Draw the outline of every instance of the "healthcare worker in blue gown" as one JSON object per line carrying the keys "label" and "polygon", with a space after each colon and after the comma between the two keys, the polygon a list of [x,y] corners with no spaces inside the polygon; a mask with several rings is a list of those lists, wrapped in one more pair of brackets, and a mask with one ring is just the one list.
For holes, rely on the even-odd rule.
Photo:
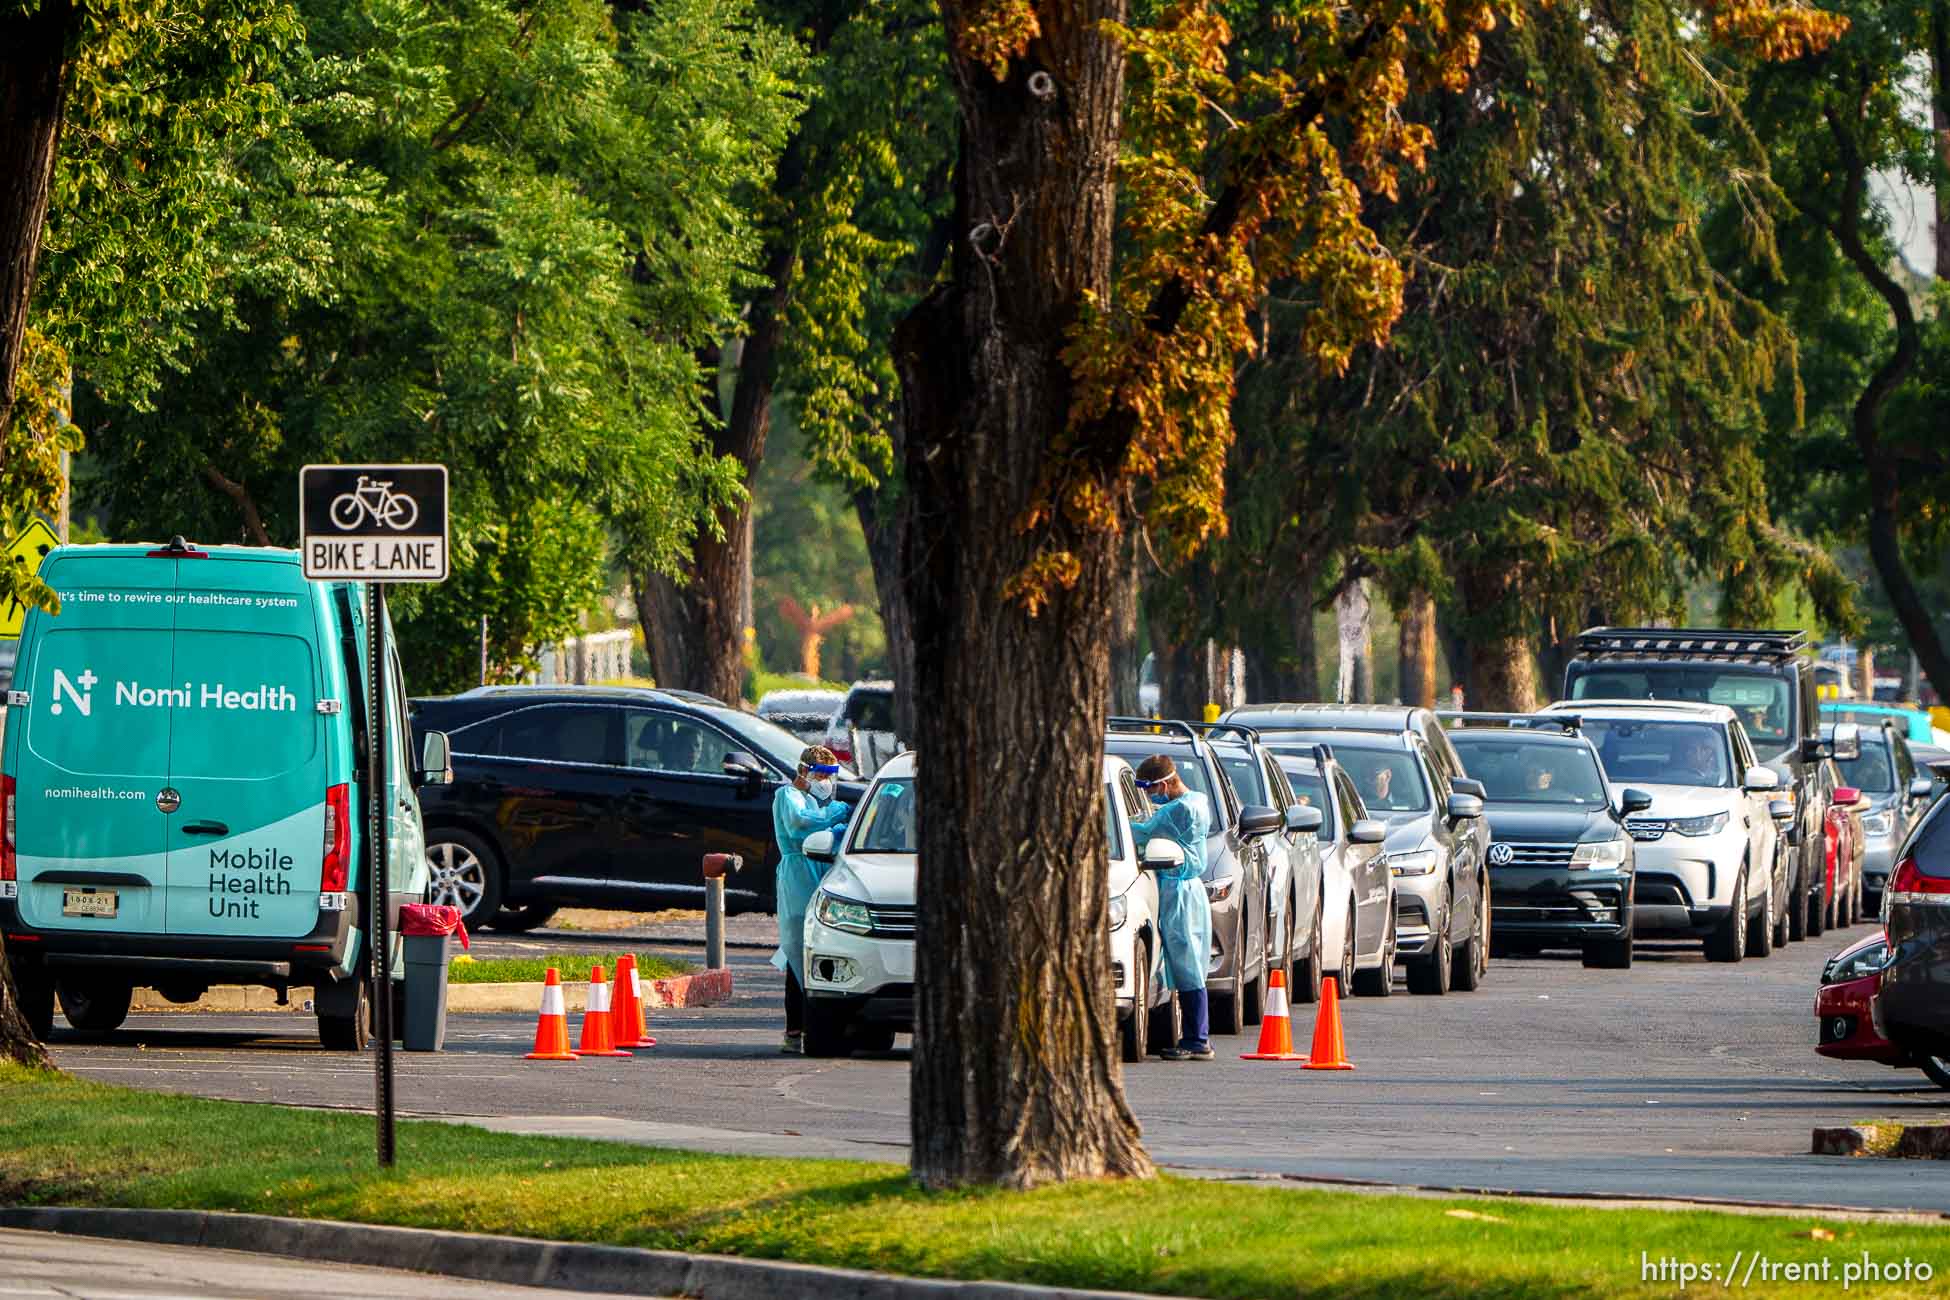
{"label": "healthcare worker in blue gown", "polygon": [[780,855],[775,878],[776,906],[780,946],[771,959],[774,966],[786,972],[786,1029],[781,1051],[795,1054],[803,1050],[804,968],[804,929],[806,913],[826,866],[804,856],[805,839],[820,830],[840,830],[851,808],[834,797],[839,767],[835,754],[824,746],[810,746],[802,752],[793,783],[779,788],[772,803],[773,828]]}
{"label": "healthcare worker in blue gown", "polygon": [[1182,1015],[1182,1039],[1160,1054],[1167,1060],[1214,1060],[1209,1041],[1209,1010],[1205,979],[1211,956],[1211,925],[1210,906],[1203,878],[1206,839],[1212,822],[1207,797],[1184,786],[1169,755],[1148,756],[1136,770],[1137,782],[1155,806],[1152,814],[1132,827],[1139,847],[1158,835],[1175,840],[1183,850],[1183,865],[1173,871],[1157,873],[1164,966],[1168,985],[1177,991]]}

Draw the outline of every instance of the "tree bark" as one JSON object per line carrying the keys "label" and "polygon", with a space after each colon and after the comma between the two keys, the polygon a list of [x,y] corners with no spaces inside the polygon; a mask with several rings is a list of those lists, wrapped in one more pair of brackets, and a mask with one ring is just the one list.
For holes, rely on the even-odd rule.
{"label": "tree bark", "polygon": [[1109,626],[1110,708],[1112,713],[1121,716],[1138,716],[1141,708],[1139,694],[1141,667],[1139,624],[1140,569],[1136,533],[1130,532],[1125,535],[1116,557],[1113,581],[1111,622]]}
{"label": "tree bark", "polygon": [[[1532,712],[1537,706],[1537,665],[1532,638],[1525,633],[1501,631],[1471,639],[1468,645],[1467,707],[1472,710],[1498,712]],[[1466,612],[1483,624],[1497,627],[1496,620],[1508,614],[1516,601],[1513,577],[1499,569],[1484,573],[1462,573],[1457,582]]]}
{"label": "tree bark", "polygon": [[213,464],[205,463],[201,474],[207,485],[231,499],[239,509],[244,537],[253,545],[269,547],[273,544],[252,495],[243,484],[227,477]]}
{"label": "tree bark", "polygon": [[896,737],[910,746],[916,733],[913,690],[914,672],[914,632],[906,589],[901,579],[900,556],[905,514],[900,508],[898,493],[890,496],[886,486],[856,492],[852,499],[862,528],[874,578],[888,650],[888,670],[894,683]]}
{"label": "tree bark", "polygon": [[[949,276],[899,326],[894,349],[902,383],[907,521],[901,560],[915,631],[916,750],[928,791],[918,835],[930,887],[920,895],[911,1115],[913,1172],[928,1187],[982,1184],[1021,1188],[1062,1180],[1152,1173],[1122,1091],[1115,1004],[1101,973],[1108,920],[1099,765],[1110,685],[1108,642],[1119,540],[1058,515],[1035,536],[1018,526],[1043,484],[1052,432],[1067,426],[1074,385],[1061,353],[1085,294],[1108,292],[1124,56],[1102,24],[1125,17],[1121,0],[1037,7],[1042,32],[1001,82],[955,46],[956,34],[994,19],[960,0],[941,0],[963,130],[955,187],[959,238]],[[1065,548],[1078,561],[1073,583],[1053,586],[1038,613],[1003,595],[1042,545]],[[1039,70],[1054,79],[1054,93],[1038,98],[1026,83]]]}
{"label": "tree bark", "polygon": [[1950,3],[1937,0],[1932,4],[1930,24],[1932,115],[1941,172],[1935,190],[1934,273],[1939,282],[1950,282]]}
{"label": "tree bark", "polygon": [[[7,425],[22,353],[63,116],[72,43],[81,22],[72,0],[43,0],[38,8],[0,18],[0,430]],[[0,464],[4,464],[5,448],[0,445]]]}
{"label": "tree bark", "polygon": [[1410,707],[1436,708],[1436,649],[1434,598],[1425,592],[1414,592],[1405,597],[1397,611],[1399,626],[1400,698]]}
{"label": "tree bark", "polygon": [[1372,604],[1366,579],[1357,579],[1344,587],[1336,602],[1336,611],[1339,636],[1339,665],[1337,677],[1337,700],[1342,703],[1371,703],[1373,694],[1372,669]]}

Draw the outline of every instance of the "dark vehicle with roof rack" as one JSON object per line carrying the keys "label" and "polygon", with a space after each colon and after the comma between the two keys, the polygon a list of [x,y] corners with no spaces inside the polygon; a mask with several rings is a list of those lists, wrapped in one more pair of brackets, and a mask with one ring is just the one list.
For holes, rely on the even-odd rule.
{"label": "dark vehicle with roof rack", "polygon": [[1562,692],[1566,700],[1667,700],[1725,705],[1734,711],[1759,757],[1780,776],[1782,797],[1792,803],[1788,926],[1790,938],[1804,938],[1826,910],[1825,824],[1829,809],[1820,765],[1832,752],[1820,733],[1814,660],[1807,635],[1799,630],[1700,629],[1597,627],[1578,634]]}
{"label": "dark vehicle with roof rack", "polygon": [[[454,783],[424,795],[434,901],[459,907],[471,925],[518,931],[544,925],[561,905],[645,910],[697,904],[703,891],[698,865],[705,852],[741,854],[746,868],[727,881],[726,902],[731,911],[772,911],[777,853],[771,822],[771,798],[794,774],[804,741],[763,719],[689,694],[623,687],[505,685],[412,702],[414,731],[450,731]],[[856,800],[863,785],[843,783],[840,798]]]}
{"label": "dark vehicle with roof rack", "polygon": [[1571,714],[1533,715],[1442,711],[1437,714],[1471,774],[1482,783],[1490,842],[1487,854],[1492,894],[1492,950],[1497,954],[1558,948],[1580,949],[1586,967],[1627,970],[1632,964],[1633,900],[1636,856],[1625,818],[1652,805],[1650,793],[1627,787],[1614,804],[1597,749],[1581,733],[1580,718]]}

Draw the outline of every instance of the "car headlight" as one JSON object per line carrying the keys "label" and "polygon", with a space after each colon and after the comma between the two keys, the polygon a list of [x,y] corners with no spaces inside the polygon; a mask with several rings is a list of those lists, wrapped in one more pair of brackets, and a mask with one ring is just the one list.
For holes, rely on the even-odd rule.
{"label": "car headlight", "polygon": [[819,921],[830,928],[858,934],[869,934],[873,928],[871,914],[865,904],[837,896],[822,891],[816,896],[815,913]]}
{"label": "car headlight", "polygon": [[1625,862],[1629,840],[1616,838],[1611,840],[1584,842],[1577,845],[1572,858],[1572,866],[1603,867],[1620,866]]}
{"label": "car headlight", "polygon": [[1120,895],[1109,899],[1109,913],[1110,929],[1114,931],[1122,928],[1128,920],[1128,902],[1124,896]]}
{"label": "car headlight", "polygon": [[1389,855],[1390,872],[1395,876],[1422,876],[1434,872],[1439,863],[1439,854],[1433,850],[1420,850]]}
{"label": "car headlight", "polygon": [[1229,876],[1218,880],[1205,882],[1205,886],[1209,901],[1214,903],[1223,901],[1229,897],[1238,882],[1239,876]]}
{"label": "car headlight", "polygon": [[1723,811],[1712,815],[1672,820],[1669,824],[1671,829],[1683,835],[1695,837],[1703,837],[1715,834],[1724,829],[1728,823],[1729,814]]}
{"label": "car headlight", "polygon": [[1894,820],[1892,811],[1884,810],[1864,814],[1861,819],[1863,829],[1866,835],[1878,837],[1887,836],[1893,832]]}

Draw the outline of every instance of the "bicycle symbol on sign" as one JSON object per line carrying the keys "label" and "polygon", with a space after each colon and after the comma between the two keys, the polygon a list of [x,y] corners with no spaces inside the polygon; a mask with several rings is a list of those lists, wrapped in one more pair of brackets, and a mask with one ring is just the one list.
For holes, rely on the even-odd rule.
{"label": "bicycle symbol on sign", "polygon": [[361,474],[354,490],[339,495],[332,501],[329,512],[333,524],[340,529],[349,531],[368,519],[377,524],[402,532],[412,527],[418,516],[417,502],[408,494],[392,492],[392,481],[375,481]]}

